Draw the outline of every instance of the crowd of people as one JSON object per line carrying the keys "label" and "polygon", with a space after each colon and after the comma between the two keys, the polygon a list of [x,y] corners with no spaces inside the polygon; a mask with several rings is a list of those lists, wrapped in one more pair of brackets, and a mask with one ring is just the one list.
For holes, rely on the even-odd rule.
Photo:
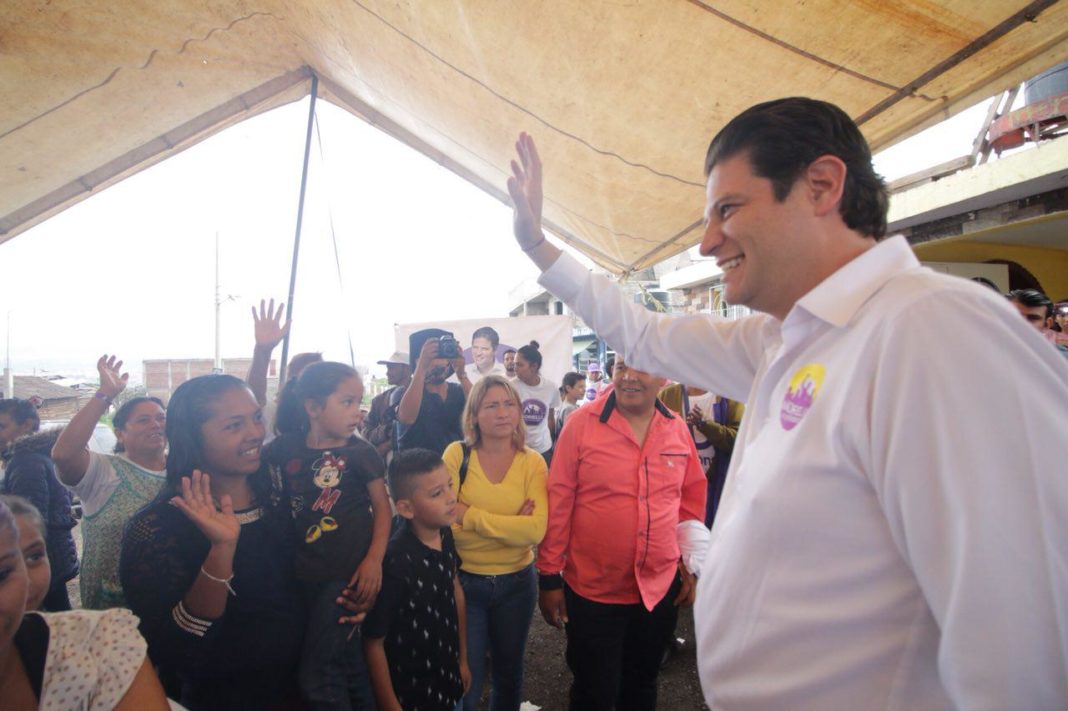
{"label": "crowd of people", "polygon": [[[762,313],[734,321],[652,314],[548,243],[541,228],[541,162],[532,138],[521,134],[509,184],[518,245],[543,272],[541,280],[616,349],[615,359],[548,381],[537,341],[512,348],[489,326],[470,334],[470,363],[451,332],[424,328],[384,361],[389,385],[363,411],[364,383],[354,368],[310,352],[293,357],[277,398],[266,391],[269,360],[290,327],[273,301],[253,310],[254,356],[247,379],[221,374],[190,378],[168,400],[124,396],[129,375],[114,355],[98,360],[99,389],[62,430],[40,432],[36,408],[27,400],[0,400],[0,446],[5,466],[0,502],[0,695],[4,708],[165,709],[477,709],[518,710],[523,700],[525,648],[535,611],[565,634],[572,710],[656,709],[658,675],[682,606],[694,605],[702,690],[710,708],[1058,708],[1068,700],[1068,486],[1067,482],[1068,308],[1031,289],[1001,294],[921,267],[902,238],[885,239],[887,195],[856,125],[830,103],[788,98],[755,106],[730,122],[712,141],[705,160],[708,206],[701,250],[721,265],[728,299]],[[87,449],[94,426],[110,412],[117,440],[114,455]],[[76,555],[74,497],[81,502],[82,555]],[[73,610],[66,585],[77,576],[81,609]]]}

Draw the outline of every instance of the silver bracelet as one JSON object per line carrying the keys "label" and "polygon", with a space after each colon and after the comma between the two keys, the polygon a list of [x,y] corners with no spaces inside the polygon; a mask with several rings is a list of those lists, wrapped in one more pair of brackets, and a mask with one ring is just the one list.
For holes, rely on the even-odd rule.
{"label": "silver bracelet", "polygon": [[222,584],[226,587],[230,594],[236,597],[236,593],[231,585],[231,583],[234,578],[233,572],[228,578],[219,578],[214,576],[207,572],[203,566],[199,569],[201,573],[210,580]]}

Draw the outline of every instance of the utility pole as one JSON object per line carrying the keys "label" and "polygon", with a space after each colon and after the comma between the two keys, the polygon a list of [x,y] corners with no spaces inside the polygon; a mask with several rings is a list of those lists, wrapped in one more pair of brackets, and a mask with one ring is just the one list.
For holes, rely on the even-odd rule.
{"label": "utility pole", "polygon": [[7,310],[7,317],[6,352],[6,360],[3,373],[4,379],[4,398],[15,398],[14,387],[14,380],[13,372],[11,368],[10,347],[11,335],[11,311]]}
{"label": "utility pole", "polygon": [[213,372],[219,374],[223,372],[222,366],[220,338],[221,336],[221,307],[222,301],[220,283],[220,247],[219,232],[216,230],[215,239],[215,339],[214,343],[215,347]]}

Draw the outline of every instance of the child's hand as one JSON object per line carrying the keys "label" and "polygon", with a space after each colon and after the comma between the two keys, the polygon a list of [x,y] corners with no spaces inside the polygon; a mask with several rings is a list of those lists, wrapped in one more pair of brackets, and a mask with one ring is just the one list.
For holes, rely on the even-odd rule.
{"label": "child's hand", "polygon": [[374,560],[368,555],[356,570],[349,582],[349,587],[355,594],[349,597],[358,605],[372,606],[381,587],[382,579],[382,569],[381,562]]}
{"label": "child's hand", "polygon": [[535,509],[535,505],[534,501],[530,499],[526,499],[516,515],[523,516],[532,516]]}
{"label": "child's hand", "polygon": [[471,672],[466,659],[461,659],[460,664],[460,674],[465,695],[470,690],[472,679]]}
{"label": "child's hand", "polygon": [[699,426],[704,423],[704,416],[703,412],[699,406],[693,405],[690,412],[686,417],[687,424],[694,427]]}
{"label": "child's hand", "polygon": [[338,618],[338,624],[361,624],[370,609],[370,605],[357,604],[354,599],[355,593],[351,588],[343,588],[340,595],[336,600],[336,603],[347,610],[351,614]]}
{"label": "child's hand", "polygon": [[252,307],[252,315],[254,322],[254,336],[256,348],[269,352],[273,350],[284,338],[290,329],[291,323],[288,319],[282,325],[282,317],[284,313],[284,303],[280,303],[276,311],[273,297],[268,305],[261,299],[258,315],[255,306]]}

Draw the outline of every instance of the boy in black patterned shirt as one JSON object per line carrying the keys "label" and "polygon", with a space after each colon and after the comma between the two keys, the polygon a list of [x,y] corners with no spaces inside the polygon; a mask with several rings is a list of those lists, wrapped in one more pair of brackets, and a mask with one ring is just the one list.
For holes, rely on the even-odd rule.
{"label": "boy in black patterned shirt", "polygon": [[388,481],[395,508],[404,521],[390,541],[383,567],[384,579],[377,601],[362,626],[365,656],[380,711],[453,710],[471,684],[466,655],[465,613],[463,592],[456,574],[458,562],[450,527],[455,519],[456,498],[449,473],[439,455],[423,448],[397,452],[389,467]]}

